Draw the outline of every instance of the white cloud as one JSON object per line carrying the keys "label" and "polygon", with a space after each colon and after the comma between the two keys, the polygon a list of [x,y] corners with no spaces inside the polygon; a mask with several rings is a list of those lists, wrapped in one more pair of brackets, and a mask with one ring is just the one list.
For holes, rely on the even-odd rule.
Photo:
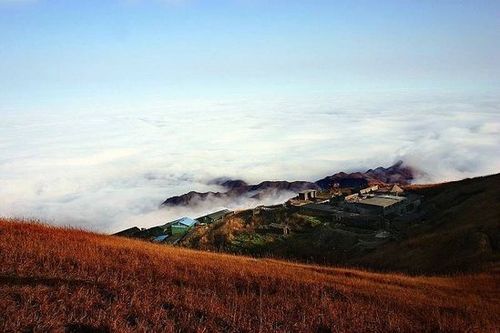
{"label": "white cloud", "polygon": [[[389,164],[400,158],[425,172],[424,182],[449,180],[500,172],[500,158],[496,152],[500,143],[499,97],[422,96],[401,96],[343,96],[310,99],[214,101],[169,104],[149,110],[106,113],[100,112],[11,113],[3,115],[0,130],[0,215],[35,216],[61,224],[71,224],[104,231],[112,231],[132,225],[155,225],[182,215],[195,216],[223,206],[248,207],[259,202],[245,199],[238,202],[209,201],[201,204],[195,209],[157,210],[159,204],[169,196],[181,194],[190,190],[204,191],[218,189],[206,184],[208,180],[222,176],[241,178],[254,183],[268,179],[315,180],[337,171],[369,168]],[[285,198],[270,197],[268,202],[276,202]]]}

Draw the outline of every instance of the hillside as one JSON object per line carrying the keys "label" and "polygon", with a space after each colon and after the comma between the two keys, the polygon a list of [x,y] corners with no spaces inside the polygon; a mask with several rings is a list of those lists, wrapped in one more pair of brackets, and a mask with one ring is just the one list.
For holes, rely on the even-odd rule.
{"label": "hillside", "polygon": [[[354,227],[333,221],[329,218],[310,217],[299,214],[293,208],[285,207],[265,211],[257,209],[238,212],[220,223],[198,229],[183,240],[182,245],[193,248],[257,256],[293,259],[302,261],[369,268],[381,271],[392,271],[416,274],[442,274],[477,271],[499,261],[500,255],[500,174],[448,183],[422,186],[408,186],[407,190],[413,194],[422,196],[422,204],[415,213],[384,220],[384,225],[373,227]],[[291,233],[285,236],[270,232],[263,233],[261,227],[271,223],[284,223],[292,229]],[[382,240],[376,237],[382,230],[391,236]]]}
{"label": "hillside", "polygon": [[167,332],[262,332],[279,331],[310,332],[467,331],[493,331],[500,326],[497,315],[500,311],[498,283],[499,271],[454,277],[410,277],[399,274],[389,275],[350,269],[328,268],[271,260],[262,260],[176,248],[127,239],[10,220],[0,220],[0,331],[5,332],[121,332],[144,331]]}
{"label": "hillside", "polygon": [[380,269],[385,269],[434,273],[450,273],[477,270],[492,263],[499,262],[500,258],[500,191],[500,174],[482,177],[429,186],[415,186],[414,191],[426,197],[421,208],[424,215],[417,221],[411,221],[410,226],[405,229],[405,237],[401,241],[387,244],[375,252],[361,258],[352,260],[350,264],[360,264],[366,267],[376,267]]}

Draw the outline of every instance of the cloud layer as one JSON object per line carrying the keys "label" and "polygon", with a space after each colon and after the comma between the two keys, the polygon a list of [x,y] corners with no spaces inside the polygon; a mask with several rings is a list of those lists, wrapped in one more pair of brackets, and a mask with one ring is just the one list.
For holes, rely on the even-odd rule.
{"label": "cloud layer", "polygon": [[[183,215],[195,216],[223,206],[240,207],[254,205],[259,202],[210,202],[200,206],[197,211],[183,210],[158,210],[158,206],[165,198],[192,190],[203,191],[218,189],[208,182],[214,178],[224,176],[255,182],[271,179],[314,180],[341,170],[362,170],[381,165],[386,166],[400,158],[426,174],[418,182],[444,181],[500,172],[500,158],[497,152],[500,142],[500,99],[496,96],[417,96],[413,95],[383,96],[379,95],[360,98],[355,96],[337,96],[333,98],[215,101],[166,104],[154,109],[122,112],[73,112],[66,110],[50,114],[33,112],[4,114],[0,127],[0,215],[43,218],[57,224],[69,224],[106,232],[134,225],[155,225]],[[268,198],[268,203],[285,199],[280,197]]]}

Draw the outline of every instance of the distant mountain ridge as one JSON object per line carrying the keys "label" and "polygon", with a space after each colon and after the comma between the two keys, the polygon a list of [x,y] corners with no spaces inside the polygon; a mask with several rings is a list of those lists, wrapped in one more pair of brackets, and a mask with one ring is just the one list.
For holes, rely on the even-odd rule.
{"label": "distant mountain ridge", "polygon": [[406,185],[410,183],[414,179],[415,173],[413,169],[404,165],[403,161],[399,161],[388,168],[380,167],[374,169],[370,169],[365,172],[358,172],[350,173],[340,172],[314,182],[302,181],[264,181],[255,185],[251,185],[242,180],[236,180],[224,178],[215,179],[211,183],[222,187],[227,190],[224,192],[199,192],[193,191],[166,199],[160,206],[164,207],[187,206],[193,205],[200,201],[211,199],[234,199],[243,196],[258,199],[263,196],[283,191],[294,192],[298,192],[309,189],[323,190],[327,190],[337,185],[340,187],[355,187],[366,186],[374,184],[392,184],[396,183]]}
{"label": "distant mountain ridge", "polygon": [[356,172],[348,174],[344,172],[337,173],[331,176],[329,176],[315,182],[321,189],[330,189],[335,183],[339,184],[339,187],[353,187],[380,184],[394,184],[409,185],[415,176],[415,171],[411,168],[404,165],[403,161],[399,161],[387,168],[381,167],[374,169],[370,169],[365,172]]}

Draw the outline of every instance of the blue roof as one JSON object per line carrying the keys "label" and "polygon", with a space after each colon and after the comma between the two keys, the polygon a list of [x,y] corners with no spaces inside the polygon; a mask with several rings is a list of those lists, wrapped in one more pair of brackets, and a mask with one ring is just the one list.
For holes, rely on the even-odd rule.
{"label": "blue roof", "polygon": [[153,241],[156,242],[161,242],[168,238],[170,236],[168,235],[161,235],[159,236],[154,238]]}
{"label": "blue roof", "polygon": [[179,224],[189,227],[195,226],[194,225],[198,222],[188,217],[184,217],[174,222],[174,224]]}

